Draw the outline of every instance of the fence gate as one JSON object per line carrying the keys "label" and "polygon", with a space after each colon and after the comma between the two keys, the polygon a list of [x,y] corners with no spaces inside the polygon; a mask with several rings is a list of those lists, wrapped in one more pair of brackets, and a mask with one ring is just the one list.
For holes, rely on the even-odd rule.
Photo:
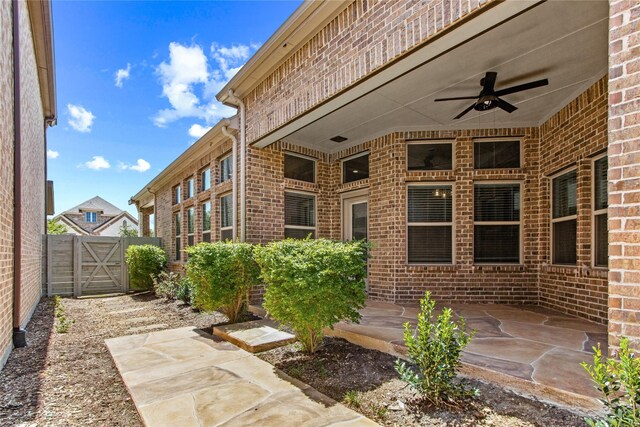
{"label": "fence gate", "polygon": [[160,238],[129,238],[94,236],[79,236],[63,235],[61,236],[47,236],[47,285],[48,295],[71,295],[76,296],[105,294],[126,292],[129,288],[127,270],[124,256],[127,246],[134,244],[152,244],[160,246]]}

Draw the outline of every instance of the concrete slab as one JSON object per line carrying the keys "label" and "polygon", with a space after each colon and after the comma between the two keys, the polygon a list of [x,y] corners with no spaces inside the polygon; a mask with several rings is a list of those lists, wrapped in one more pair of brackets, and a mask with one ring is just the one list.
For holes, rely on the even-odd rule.
{"label": "concrete slab", "polygon": [[279,329],[279,325],[271,320],[265,319],[253,321],[233,324],[214,327],[213,333],[217,336],[236,345],[241,348],[252,353],[264,351],[290,344],[296,341],[295,336]]}
{"label": "concrete slab", "polygon": [[287,425],[358,426],[376,426],[377,424],[306,385],[288,376],[268,363],[233,345],[193,327],[109,339],[105,342],[145,425],[150,427],[227,425],[232,426],[260,425],[265,427]]}

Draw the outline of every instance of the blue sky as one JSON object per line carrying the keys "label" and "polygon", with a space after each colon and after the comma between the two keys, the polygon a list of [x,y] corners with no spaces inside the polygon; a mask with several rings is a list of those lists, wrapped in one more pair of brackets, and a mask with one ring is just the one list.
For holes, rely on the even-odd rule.
{"label": "blue sky", "polygon": [[224,84],[292,13],[301,1],[154,2],[88,1],[53,1],[53,9],[57,91],[58,125],[48,130],[48,179],[54,180],[56,214],[97,195],[135,214],[135,207],[126,205],[129,199],[219,119],[233,114],[235,110],[218,104],[214,96]]}

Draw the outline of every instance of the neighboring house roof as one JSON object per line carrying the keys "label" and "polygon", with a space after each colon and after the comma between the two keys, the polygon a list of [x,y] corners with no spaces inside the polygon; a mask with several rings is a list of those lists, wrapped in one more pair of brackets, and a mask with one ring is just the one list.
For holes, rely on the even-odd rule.
{"label": "neighboring house roof", "polygon": [[103,215],[108,216],[113,216],[118,215],[123,211],[117,207],[98,196],[94,197],[62,213],[62,215],[69,214],[78,214],[89,211],[94,211],[99,212]]}
{"label": "neighboring house roof", "polygon": [[111,225],[115,223],[124,217],[128,219],[136,226],[138,226],[138,221],[132,215],[125,211],[123,211],[118,215],[113,217],[109,220],[101,224],[92,231],[97,232],[99,232],[105,229]]}
{"label": "neighboring house roof", "polygon": [[[94,197],[65,211],[53,218],[53,220],[62,222],[83,234],[98,234],[103,230],[120,219],[124,217],[128,218],[135,226],[139,226],[137,219],[127,212],[122,210],[98,196]],[[84,221],[84,212],[96,212],[100,213],[98,222],[92,223]]]}

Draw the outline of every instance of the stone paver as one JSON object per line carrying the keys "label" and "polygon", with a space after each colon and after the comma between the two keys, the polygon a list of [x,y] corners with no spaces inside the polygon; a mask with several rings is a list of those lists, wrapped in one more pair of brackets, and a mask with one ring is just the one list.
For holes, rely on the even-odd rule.
{"label": "stone paver", "polygon": [[135,334],[148,331],[167,328],[169,326],[166,324],[153,324],[149,325],[146,325],[129,328],[128,331],[130,333]]}
{"label": "stone paver", "polygon": [[214,335],[232,343],[249,352],[254,353],[268,350],[295,342],[296,340],[295,336],[279,329],[278,325],[275,322],[265,319],[253,321],[233,324],[214,327],[213,331]]}
{"label": "stone paver", "polygon": [[[605,354],[607,349],[607,327],[540,307],[498,305],[494,304],[453,304],[454,312],[466,318],[469,328],[476,330],[476,335],[462,355],[465,366],[483,378],[509,384],[514,388],[560,402],[589,407],[599,406],[595,399],[598,395],[592,384],[588,375],[578,364],[583,361],[592,362],[592,347],[599,343]],[[363,317],[359,324],[340,322],[333,330],[327,329],[326,334],[341,337],[362,346],[404,357],[406,350],[402,341],[403,323],[408,321],[414,325],[418,310],[415,306],[404,307],[386,302],[369,301],[361,313]]]}
{"label": "stone paver", "polygon": [[191,327],[106,339],[107,346],[141,416],[145,425],[152,427],[173,426],[281,426],[285,425],[308,426],[376,426],[374,422],[323,395],[312,388],[288,376],[268,363],[229,343]]}

